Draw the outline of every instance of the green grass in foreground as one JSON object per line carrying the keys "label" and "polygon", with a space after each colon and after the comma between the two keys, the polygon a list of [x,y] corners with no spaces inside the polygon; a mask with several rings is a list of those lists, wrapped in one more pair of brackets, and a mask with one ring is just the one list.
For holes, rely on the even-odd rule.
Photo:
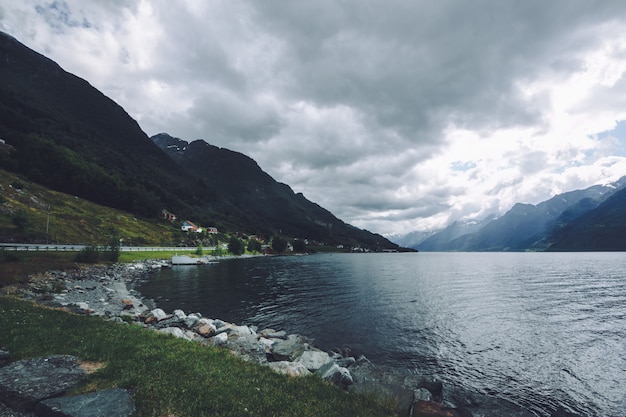
{"label": "green grass in foreground", "polygon": [[105,366],[92,374],[79,392],[118,387],[132,389],[139,417],[148,416],[188,417],[205,416],[342,416],[395,416],[394,405],[370,397],[346,393],[314,377],[294,378],[279,375],[264,367],[241,361],[224,349],[204,347],[197,344],[157,333],[134,325],[115,324],[96,317],[80,316],[40,307],[27,302],[7,297],[0,297],[0,346],[7,348],[19,359],[54,354],[71,354],[87,361],[103,362]]}

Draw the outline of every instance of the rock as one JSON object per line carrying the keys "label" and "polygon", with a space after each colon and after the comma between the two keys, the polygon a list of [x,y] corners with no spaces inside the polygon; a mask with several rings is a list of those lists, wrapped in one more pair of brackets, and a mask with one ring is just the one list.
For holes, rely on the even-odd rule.
{"label": "rock", "polygon": [[24,360],[12,363],[0,369],[0,401],[17,410],[26,411],[32,410],[35,404],[44,399],[60,395],[86,378],[86,372],[79,367],[77,357],[65,355],[57,355],[48,357]]}
{"label": "rock", "polygon": [[221,320],[217,319],[218,320],[214,320],[213,323],[216,327],[218,329],[225,326],[227,323]]}
{"label": "rock", "polygon": [[151,314],[155,317],[157,321],[161,321],[166,319],[168,317],[166,313],[161,309],[160,308],[156,308],[156,309],[151,310]]}
{"label": "rock", "polygon": [[241,336],[245,336],[254,335],[257,334],[251,329],[247,326],[238,326],[232,325],[234,326],[230,326],[231,331],[231,335]]}
{"label": "rock", "polygon": [[259,345],[261,345],[265,353],[270,353],[273,345],[276,341],[263,337],[258,338]]}
{"label": "rock", "polygon": [[432,401],[433,399],[431,392],[424,388],[419,388],[414,391],[414,400],[415,402],[420,401]]}
{"label": "rock", "polygon": [[353,357],[347,357],[345,358],[341,358],[335,359],[335,364],[336,362],[338,366],[348,368],[353,365],[356,364],[356,359]]}
{"label": "rock", "polygon": [[200,320],[197,316],[193,315],[188,315],[184,320],[184,324],[187,328],[192,329],[197,326],[200,322]]}
{"label": "rock", "polygon": [[229,350],[242,359],[246,361],[257,363],[262,365],[267,363],[267,356],[264,345],[260,343],[256,336],[257,335],[248,335],[231,337],[232,335],[228,337],[228,341],[226,346]]}
{"label": "rock", "polygon": [[322,351],[314,350],[309,350],[304,352],[293,362],[300,363],[306,367],[310,371],[315,372],[323,366],[327,364],[332,361],[332,360],[328,354]]}
{"label": "rock", "polygon": [[218,346],[224,345],[227,343],[228,337],[226,332],[215,335],[213,338],[214,344]]}
{"label": "rock", "polygon": [[91,310],[87,302],[77,302],[76,305],[81,309],[85,311]]}
{"label": "rock", "polygon": [[293,377],[299,377],[304,376],[312,374],[304,365],[287,361],[280,361],[276,362],[271,362],[267,364],[273,370],[278,373],[284,374]]}
{"label": "rock", "polygon": [[276,331],[272,329],[265,329],[260,332],[260,335],[266,338],[271,339],[283,339],[283,340],[287,339],[287,335],[285,331]]}
{"label": "rock", "polygon": [[111,417],[129,417],[135,414],[135,407],[130,395],[125,389],[111,389],[88,394],[48,399],[38,403],[35,407],[36,416],[49,417],[61,416],[64,417],[98,417],[102,416]]}
{"label": "rock", "polygon": [[432,395],[434,401],[439,402],[443,402],[443,382],[430,378],[423,378],[419,383],[416,388],[423,388],[429,391]]}
{"label": "rock", "polygon": [[329,362],[315,372],[322,377],[326,381],[333,383],[343,389],[347,388],[348,386],[353,384],[353,379],[349,371],[345,368],[339,367],[335,362]]}
{"label": "rock", "polygon": [[190,340],[187,336],[183,330],[177,327],[164,327],[166,328],[159,329],[158,332],[167,334],[180,338],[188,340]]}
{"label": "rock", "polygon": [[297,335],[289,335],[286,340],[279,340],[273,345],[272,350],[272,354],[273,358],[277,361],[285,361],[283,360],[292,361],[298,357],[305,351],[307,347],[301,337]]}
{"label": "rock", "polygon": [[411,415],[413,417],[472,417],[472,414],[467,410],[460,408],[448,408],[437,402],[420,400],[415,403]]}
{"label": "rock", "polygon": [[184,320],[187,316],[183,311],[179,309],[175,309],[177,310],[174,310],[173,315],[182,320]]}
{"label": "rock", "polygon": [[208,337],[213,336],[216,332],[217,331],[216,327],[212,324],[200,324],[196,329],[197,333],[202,336],[204,337]]}

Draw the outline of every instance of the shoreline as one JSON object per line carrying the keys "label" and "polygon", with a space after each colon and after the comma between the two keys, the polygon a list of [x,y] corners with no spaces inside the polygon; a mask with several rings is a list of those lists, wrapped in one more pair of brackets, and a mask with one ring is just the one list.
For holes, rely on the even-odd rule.
{"label": "shoreline", "polygon": [[[364,357],[355,358],[340,348],[327,352],[317,349],[305,335],[289,334],[284,330],[261,329],[243,324],[230,323],[217,318],[207,318],[198,313],[177,310],[167,313],[160,309],[153,300],[146,299],[134,289],[138,283],[148,279],[152,272],[168,265],[167,261],[149,260],[126,264],[96,265],[83,267],[71,272],[48,271],[33,279],[21,297],[42,304],[66,309],[74,313],[96,315],[122,323],[132,322],[141,326],[206,345],[224,347],[242,359],[272,368],[277,372],[296,377],[316,373],[326,380],[349,392],[379,393],[384,396],[394,398],[399,404],[399,416],[428,416],[424,412],[436,410],[458,413],[452,415],[492,417],[506,415],[513,417],[531,417],[536,415],[506,400],[466,391],[457,387],[446,386],[437,380],[373,364]],[[217,258],[210,261],[220,261],[224,258]]]}

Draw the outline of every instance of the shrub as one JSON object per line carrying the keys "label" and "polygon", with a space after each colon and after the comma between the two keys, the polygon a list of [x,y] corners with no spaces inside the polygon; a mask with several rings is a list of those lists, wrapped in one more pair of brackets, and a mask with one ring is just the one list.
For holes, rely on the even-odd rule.
{"label": "shrub", "polygon": [[100,258],[100,252],[98,247],[94,245],[90,245],[81,250],[75,257],[75,262],[84,263],[97,263]]}

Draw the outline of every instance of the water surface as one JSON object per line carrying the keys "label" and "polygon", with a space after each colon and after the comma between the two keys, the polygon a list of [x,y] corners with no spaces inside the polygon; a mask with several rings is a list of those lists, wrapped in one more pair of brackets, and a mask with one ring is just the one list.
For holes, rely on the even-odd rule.
{"label": "water surface", "polygon": [[237,323],[268,327],[313,337],[321,348],[349,347],[357,354],[363,353],[375,363],[439,378],[445,382],[478,392],[498,396],[522,405],[542,417],[559,406],[585,416],[624,417],[626,408],[626,253],[420,253],[416,254],[331,254],[290,257],[268,257],[229,260],[203,267],[177,267],[160,271],[137,290],[168,311],[178,308]]}

